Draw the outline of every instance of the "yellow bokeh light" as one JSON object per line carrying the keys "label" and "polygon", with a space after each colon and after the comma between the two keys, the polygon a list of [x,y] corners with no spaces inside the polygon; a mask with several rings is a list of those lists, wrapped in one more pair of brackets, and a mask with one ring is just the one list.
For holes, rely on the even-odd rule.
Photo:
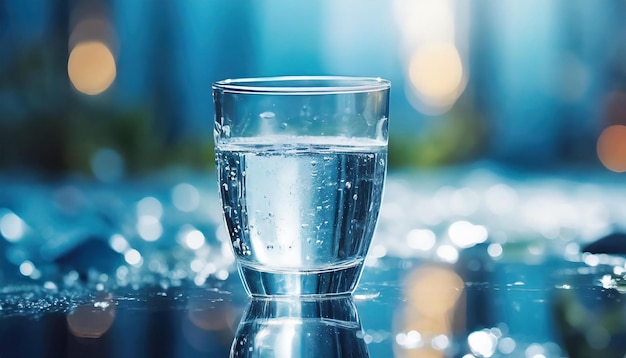
{"label": "yellow bokeh light", "polygon": [[463,279],[449,267],[437,265],[425,265],[417,268],[409,274],[406,280],[406,288],[407,304],[398,316],[400,320],[399,325],[402,332],[408,332],[407,337],[412,332],[416,332],[418,337],[430,337],[432,340],[431,344],[416,344],[422,342],[421,338],[414,342],[415,346],[411,347],[405,345],[400,347],[403,357],[420,358],[439,358],[447,356],[435,346],[436,336],[449,337],[459,329],[464,329],[465,316],[463,294],[465,285]]}
{"label": "yellow bokeh light", "polygon": [[604,129],[597,141],[597,155],[602,164],[608,169],[615,172],[626,172],[626,126],[622,125],[613,125]]}
{"label": "yellow bokeh light", "polygon": [[79,43],[72,49],[68,61],[68,75],[73,86],[80,92],[90,95],[100,94],[110,87],[116,76],[116,66],[114,57],[110,49],[104,43],[97,41],[88,41]]}
{"label": "yellow bokeh light", "polygon": [[408,301],[422,316],[431,317],[442,318],[453,309],[464,288],[464,281],[453,271],[443,267],[431,266],[426,266],[415,271],[408,277]]}
{"label": "yellow bokeh light", "polygon": [[411,58],[409,65],[409,76],[412,87],[416,90],[421,99],[429,105],[437,107],[448,106],[456,100],[462,91],[464,78],[463,75],[463,67],[460,55],[457,49],[452,43],[446,42],[435,42],[426,44],[418,48]]}

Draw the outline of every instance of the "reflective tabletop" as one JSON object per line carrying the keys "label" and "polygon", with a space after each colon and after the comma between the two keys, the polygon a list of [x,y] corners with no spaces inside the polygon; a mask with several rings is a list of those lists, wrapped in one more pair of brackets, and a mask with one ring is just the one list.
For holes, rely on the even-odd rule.
{"label": "reflective tabletop", "polygon": [[490,168],[465,168],[461,177],[454,172],[425,175],[391,173],[379,224],[357,291],[351,296],[313,300],[248,298],[238,277],[213,190],[214,178],[195,173],[180,181],[180,174],[106,187],[73,180],[51,183],[0,177],[4,190],[0,194],[0,252],[2,256],[0,299],[0,357],[492,357],[623,357],[626,352],[625,265],[618,238],[608,244],[599,239],[620,232],[619,221],[626,211],[618,196],[626,190],[604,178],[558,179],[543,177],[517,178]]}

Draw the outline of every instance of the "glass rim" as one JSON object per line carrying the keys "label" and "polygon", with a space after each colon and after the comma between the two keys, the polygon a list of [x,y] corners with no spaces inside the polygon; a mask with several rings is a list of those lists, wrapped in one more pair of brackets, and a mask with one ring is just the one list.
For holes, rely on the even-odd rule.
{"label": "glass rim", "polygon": [[321,94],[362,93],[379,91],[391,88],[391,81],[378,77],[327,76],[277,76],[273,77],[256,77],[232,79],[227,79],[215,82],[212,86],[213,90],[218,90],[225,93],[244,94],[258,94],[293,95],[302,94],[306,95]]}

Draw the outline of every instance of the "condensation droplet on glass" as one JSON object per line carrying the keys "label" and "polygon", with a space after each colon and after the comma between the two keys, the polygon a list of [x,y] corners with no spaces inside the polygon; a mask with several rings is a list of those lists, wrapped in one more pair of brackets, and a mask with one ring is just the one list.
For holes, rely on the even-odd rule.
{"label": "condensation droplet on glass", "polygon": [[228,184],[224,183],[222,186],[224,190],[224,191],[228,191]]}
{"label": "condensation droplet on glass", "polygon": [[282,129],[286,129],[288,126],[289,125],[285,122],[283,122],[282,124],[281,122],[280,128]]}
{"label": "condensation droplet on glass", "polygon": [[322,209],[322,206],[318,206],[315,208],[319,211],[323,210]]}
{"label": "condensation droplet on glass", "polygon": [[354,194],[352,198],[354,199],[352,200],[357,200],[358,196],[357,194]]}
{"label": "condensation droplet on glass", "polygon": [[349,189],[352,187],[352,183],[349,181],[348,180],[345,184],[345,186],[348,190]]}

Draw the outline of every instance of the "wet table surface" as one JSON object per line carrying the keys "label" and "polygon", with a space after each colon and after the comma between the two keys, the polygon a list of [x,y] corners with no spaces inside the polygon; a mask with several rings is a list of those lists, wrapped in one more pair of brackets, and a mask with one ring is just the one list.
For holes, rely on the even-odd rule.
{"label": "wet table surface", "polygon": [[0,193],[0,253],[4,256],[0,273],[0,357],[368,357],[623,357],[626,352],[625,266],[622,256],[581,252],[586,243],[616,229],[626,211],[617,198],[625,189],[606,178],[579,179],[524,178],[481,167],[463,170],[463,176],[442,172],[434,176],[390,174],[380,222],[358,289],[351,297],[317,300],[285,300],[249,299],[242,288],[221,220],[212,178],[196,174],[179,181],[180,173],[134,183],[95,185],[73,180],[51,183],[0,177],[4,189]]}
{"label": "wet table surface", "polygon": [[625,351],[626,321],[623,295],[613,266],[600,264],[592,267],[586,264],[546,260],[532,265],[506,261],[494,262],[483,249],[475,247],[475,252],[462,257],[453,265],[425,260],[386,258],[365,269],[359,288],[352,297],[305,301],[248,299],[236,275],[224,280],[209,280],[201,286],[186,283],[165,289],[162,284],[108,289],[101,286],[89,287],[78,280],[65,288],[55,287],[50,281],[43,286],[12,286],[13,292],[4,289],[0,325],[0,357],[228,357],[231,350],[241,357],[321,356],[338,357],[498,357],[564,357],[623,356]]}

